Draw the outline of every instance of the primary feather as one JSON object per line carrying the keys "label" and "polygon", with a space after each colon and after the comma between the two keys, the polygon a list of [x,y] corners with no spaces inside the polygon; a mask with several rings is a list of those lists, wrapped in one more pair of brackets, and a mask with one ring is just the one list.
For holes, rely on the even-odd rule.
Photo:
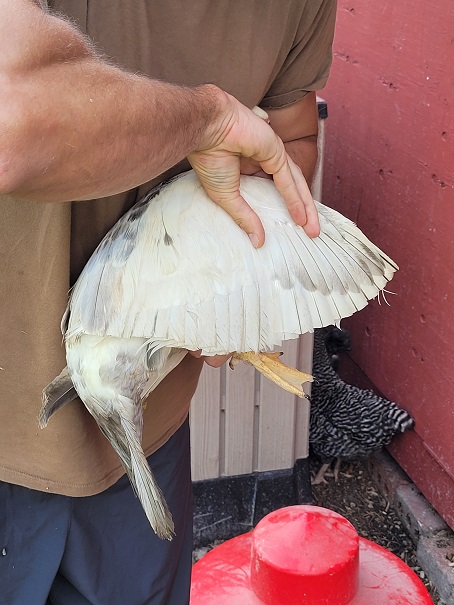
{"label": "primary feather", "polygon": [[[368,240],[352,222],[322,204],[317,204],[321,226],[321,236],[312,240],[292,221],[285,204],[272,181],[255,177],[241,177],[241,193],[261,218],[266,232],[266,244],[260,249],[253,248],[248,237],[223,210],[209,199],[194,173],[190,171],[155,189],[121,218],[97,248],[74,287],[62,324],[67,354],[68,371],[76,391],[116,450],[155,530],[160,536],[169,537],[172,530],[170,516],[146,463],[140,444],[142,425],[142,400],[181,360],[188,350],[201,350],[204,355],[227,354],[233,352],[270,351],[285,340],[294,338],[315,328],[335,323],[359,310],[384,287],[397,268],[393,261]],[[52,389],[50,385],[44,392],[52,402]]]}

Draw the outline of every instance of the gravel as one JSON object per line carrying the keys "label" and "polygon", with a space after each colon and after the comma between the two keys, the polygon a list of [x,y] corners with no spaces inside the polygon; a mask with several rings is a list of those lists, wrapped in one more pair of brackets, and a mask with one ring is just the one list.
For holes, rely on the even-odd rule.
{"label": "gravel", "polygon": [[[443,605],[434,587],[427,576],[418,563],[415,546],[410,536],[401,522],[397,514],[385,497],[380,493],[365,464],[355,463],[351,469],[347,463],[342,465],[337,484],[332,477],[327,479],[328,483],[313,486],[314,504],[334,510],[349,520],[354,526],[360,536],[368,539],[378,544],[392,552],[403,560],[420,578],[430,593],[435,605]],[[311,460],[311,465],[314,471],[318,468],[318,463]]]}

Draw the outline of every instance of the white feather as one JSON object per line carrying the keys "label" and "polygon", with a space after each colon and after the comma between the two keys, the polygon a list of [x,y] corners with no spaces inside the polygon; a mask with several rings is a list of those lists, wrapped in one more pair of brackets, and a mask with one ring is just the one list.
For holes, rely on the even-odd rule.
{"label": "white feather", "polygon": [[335,211],[317,203],[321,226],[321,236],[312,240],[292,221],[285,205],[272,181],[253,177],[241,177],[241,194],[261,218],[266,232],[266,244],[260,249],[253,248],[248,237],[223,210],[209,199],[194,174],[190,172],[154,190],[119,221],[101,243],[87,264],[72,291],[67,311],[62,321],[67,353],[68,370],[76,391],[118,454],[138,495],[152,526],[159,535],[170,538],[173,528],[170,513],[149,469],[140,444],[142,428],[142,401],[181,360],[188,350],[200,350],[207,355],[272,350],[276,345],[322,326],[334,324],[364,307],[369,299],[376,297],[398,267],[364,236],[354,224]]}
{"label": "white feather", "polygon": [[221,354],[244,348],[255,350],[270,350],[290,334],[296,335],[336,322],[360,309],[385,286],[397,268],[393,262],[366,238],[352,222],[333,210],[318,203],[322,234],[313,240],[292,222],[282,199],[272,181],[251,177],[241,177],[241,190],[245,199],[261,217],[266,233],[266,243],[261,249],[255,250],[247,237],[225,212],[208,198],[195,175],[190,171],[166,185],[150,202],[130,211],[117,224],[89,261],[71,294],[68,336],[84,333],[124,338],[141,337],[192,350],[201,349],[208,354]]}

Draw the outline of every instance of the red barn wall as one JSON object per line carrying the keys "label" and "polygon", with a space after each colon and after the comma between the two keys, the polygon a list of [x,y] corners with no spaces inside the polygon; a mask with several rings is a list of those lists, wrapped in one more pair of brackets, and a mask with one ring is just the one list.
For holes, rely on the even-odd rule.
{"label": "red barn wall", "polygon": [[369,0],[339,0],[333,66],[329,82],[322,95],[328,102],[327,135],[323,200],[354,220],[368,236],[398,263],[400,270],[388,287],[398,295],[387,295],[390,305],[374,303],[344,324],[352,330],[354,361],[380,391],[410,411],[416,420],[416,432],[398,437],[389,450],[439,512],[454,528],[454,2],[450,0],[406,0],[373,2]]}

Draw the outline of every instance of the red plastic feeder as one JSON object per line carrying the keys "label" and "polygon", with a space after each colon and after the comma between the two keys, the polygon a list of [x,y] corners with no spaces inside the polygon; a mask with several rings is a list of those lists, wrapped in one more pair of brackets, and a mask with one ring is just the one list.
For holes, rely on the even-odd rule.
{"label": "red plastic feeder", "polygon": [[358,537],[356,530],[345,518],[330,510],[312,506],[294,506],[276,510],[260,521],[254,531],[225,542],[208,553],[193,567],[190,605],[430,605],[434,603],[423,584],[413,571],[396,556],[372,542]]}

